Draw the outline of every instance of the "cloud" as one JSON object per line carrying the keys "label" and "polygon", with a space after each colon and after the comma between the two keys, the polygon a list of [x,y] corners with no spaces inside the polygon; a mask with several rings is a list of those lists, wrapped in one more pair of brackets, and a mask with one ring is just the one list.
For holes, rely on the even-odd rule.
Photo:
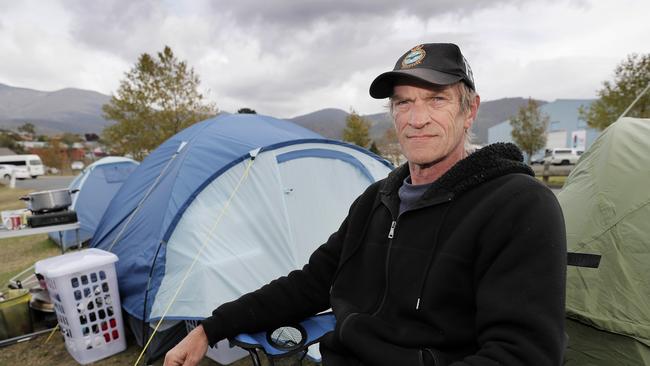
{"label": "cloud", "polygon": [[[142,52],[153,52],[161,42],[157,39],[168,39],[193,29],[199,22],[204,33],[198,36],[199,43],[208,38],[212,46],[217,47],[225,43],[233,42],[233,38],[245,41],[249,38],[259,41],[260,51],[265,54],[269,53],[283,55],[305,41],[316,41],[323,32],[336,33],[337,41],[363,43],[368,39],[343,37],[338,25],[360,22],[372,27],[366,29],[366,34],[385,34],[386,24],[391,24],[396,17],[415,18],[424,22],[438,15],[453,14],[459,17],[466,17],[484,8],[515,2],[515,0],[502,0],[489,2],[477,2],[472,0],[412,1],[407,4],[386,0],[352,0],[342,3],[322,0],[300,1],[285,0],[262,2],[251,0],[225,1],[174,2],[115,0],[97,2],[78,0],[64,1],[64,8],[69,15],[69,30],[72,37],[88,47],[111,52],[126,58],[132,59]],[[318,47],[318,41],[309,45]]]}
{"label": "cloud", "polygon": [[559,97],[593,97],[602,80],[610,76],[614,66],[630,52],[649,52],[649,47],[641,36],[650,33],[650,26],[644,17],[650,10],[650,3],[626,0],[469,1],[413,1],[406,3],[384,0],[352,0],[345,3],[319,0],[261,2],[250,0],[226,1],[146,1],[112,0],[98,2],[75,0],[41,2],[27,0],[0,3],[0,51],[0,82],[46,90],[67,87],[79,87],[109,93],[115,90],[123,76],[144,52],[155,53],[169,45],[177,56],[193,67],[202,80],[201,86],[221,109],[232,111],[245,106],[279,117],[289,117],[327,107],[346,109],[353,107],[361,113],[381,112],[385,103],[368,97],[368,86],[376,75],[391,68],[402,53],[419,43],[441,41],[459,43],[474,70],[478,89],[485,101],[514,95],[548,99]]}
{"label": "cloud", "polygon": [[65,8],[70,16],[69,30],[70,36],[86,47],[112,53],[126,59],[134,59],[143,52],[152,52],[151,47],[156,44],[157,33],[165,23],[168,15],[161,2],[150,0],[137,1],[119,0],[95,1],[71,0],[65,2]]}
{"label": "cloud", "polygon": [[387,18],[399,13],[418,17],[424,20],[437,15],[450,13],[469,14],[479,9],[501,3],[514,3],[514,0],[504,0],[488,2],[479,2],[472,0],[440,0],[436,1],[420,0],[405,2],[397,2],[393,0],[351,0],[344,3],[326,0],[302,1],[298,2],[290,0],[261,2],[254,0],[241,0],[236,2],[222,1],[215,1],[211,3],[215,13],[221,13],[225,11],[243,22],[281,25],[285,28],[294,28],[319,21],[336,19],[343,16],[355,19],[370,17],[380,17]]}

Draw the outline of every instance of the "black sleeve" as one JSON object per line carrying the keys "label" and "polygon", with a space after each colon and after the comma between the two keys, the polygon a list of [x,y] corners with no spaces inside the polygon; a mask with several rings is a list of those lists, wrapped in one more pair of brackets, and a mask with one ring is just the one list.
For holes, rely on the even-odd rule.
{"label": "black sleeve", "polygon": [[477,258],[475,274],[476,292],[476,331],[479,351],[459,362],[454,362],[452,366],[507,365],[527,365],[550,366],[561,365],[565,346],[565,329],[566,236],[563,216],[555,195],[548,189],[540,184],[530,184],[521,191],[512,195],[504,205],[496,210],[485,228],[480,252]]}
{"label": "black sleeve", "polygon": [[275,280],[253,292],[242,296],[237,300],[224,304],[213,311],[212,316],[202,321],[203,326],[211,346],[223,338],[231,337],[243,332],[255,332],[298,321],[322,311],[326,310],[330,307],[329,294],[333,276],[337,268],[344,238],[346,234],[348,225],[348,218],[346,218],[337,232],[331,235],[326,243],[320,246],[310,257],[308,263],[302,269],[292,271],[288,275]]}

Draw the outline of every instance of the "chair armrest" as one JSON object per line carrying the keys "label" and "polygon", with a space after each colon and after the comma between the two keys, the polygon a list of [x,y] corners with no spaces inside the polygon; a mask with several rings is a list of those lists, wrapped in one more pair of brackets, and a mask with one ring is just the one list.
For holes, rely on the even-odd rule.
{"label": "chair armrest", "polygon": [[[329,312],[316,315],[308,318],[302,321],[297,324],[287,325],[288,329],[284,327],[279,327],[271,330],[254,333],[242,333],[230,339],[233,344],[248,350],[261,350],[270,358],[276,358],[288,356],[305,350],[311,345],[318,342],[326,334],[334,330],[336,321],[333,313]],[[280,339],[276,339],[279,335]]]}

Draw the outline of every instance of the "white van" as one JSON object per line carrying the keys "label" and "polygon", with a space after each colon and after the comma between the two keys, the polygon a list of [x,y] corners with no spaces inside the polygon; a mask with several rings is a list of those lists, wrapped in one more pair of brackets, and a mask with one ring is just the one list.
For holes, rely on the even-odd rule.
{"label": "white van", "polygon": [[563,165],[576,164],[579,158],[584,151],[578,149],[570,148],[555,148],[553,149],[547,149],[544,159],[544,163],[556,165]]}
{"label": "white van", "polygon": [[23,155],[8,155],[0,156],[0,164],[11,165],[17,167],[14,171],[16,178],[21,179],[32,178],[34,179],[45,173],[43,164],[39,156],[32,154],[25,154]]}

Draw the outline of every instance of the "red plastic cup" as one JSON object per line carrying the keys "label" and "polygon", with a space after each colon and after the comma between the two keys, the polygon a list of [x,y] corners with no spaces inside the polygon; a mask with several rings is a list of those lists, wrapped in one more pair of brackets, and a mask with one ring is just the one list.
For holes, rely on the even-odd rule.
{"label": "red plastic cup", "polygon": [[14,230],[19,229],[21,225],[21,217],[19,216],[11,216],[11,229]]}

